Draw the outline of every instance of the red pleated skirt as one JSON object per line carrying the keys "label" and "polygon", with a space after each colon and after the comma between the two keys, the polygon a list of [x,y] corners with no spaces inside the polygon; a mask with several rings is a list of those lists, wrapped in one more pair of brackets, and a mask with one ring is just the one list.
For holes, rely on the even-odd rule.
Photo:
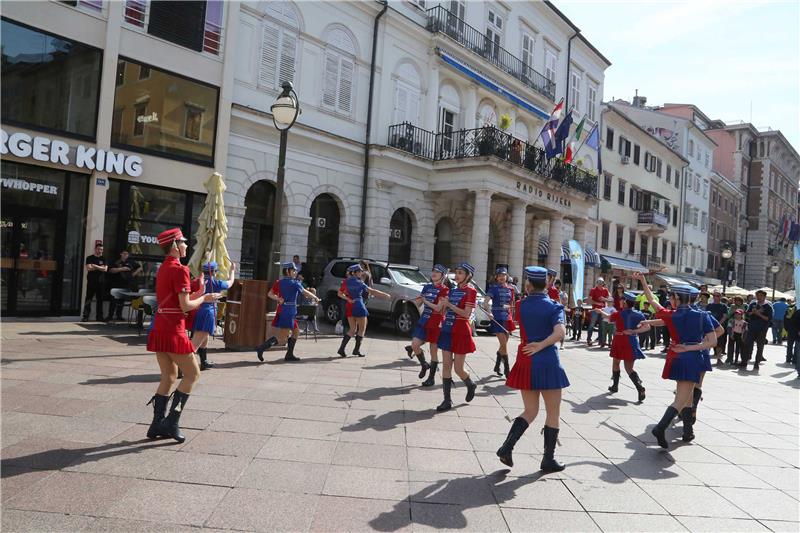
{"label": "red pleated skirt", "polygon": [[151,352],[159,352],[179,354],[190,354],[194,352],[194,348],[186,333],[186,322],[185,315],[181,313],[160,313],[156,312],[154,319],[154,324],[153,328],[148,336],[147,345],[147,350]]}

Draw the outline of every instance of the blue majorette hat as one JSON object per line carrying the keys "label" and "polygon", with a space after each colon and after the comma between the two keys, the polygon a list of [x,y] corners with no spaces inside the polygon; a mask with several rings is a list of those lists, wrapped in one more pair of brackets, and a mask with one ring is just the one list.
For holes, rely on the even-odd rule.
{"label": "blue majorette hat", "polygon": [[700,293],[699,289],[687,284],[677,284],[670,287],[670,292],[674,293],[678,295],[687,296],[696,296]]}
{"label": "blue majorette hat", "polygon": [[549,275],[553,277],[557,277],[557,273],[555,270],[547,268],[547,275]]}
{"label": "blue majorette hat", "polygon": [[441,264],[435,264],[432,269],[432,271],[436,271],[442,273],[440,274],[446,275],[448,272],[448,268],[445,266]]}
{"label": "blue majorette hat", "polygon": [[498,266],[495,271],[495,275],[504,274],[508,274],[508,268],[504,266]]}
{"label": "blue majorette hat", "polygon": [[525,275],[528,280],[535,281],[546,281],[548,270],[545,268],[537,266],[527,266],[524,270]]}
{"label": "blue majorette hat", "polygon": [[475,272],[475,267],[470,264],[467,262],[462,262],[457,265],[455,269],[459,269],[463,270],[468,273],[472,276]]}
{"label": "blue majorette hat", "polygon": [[218,265],[215,261],[211,261],[202,264],[202,271],[205,272],[216,271],[218,267]]}
{"label": "blue majorette hat", "polygon": [[297,269],[295,264],[294,263],[290,261],[291,262],[285,262],[281,264],[282,269],[289,270],[289,269],[294,270],[296,270]]}
{"label": "blue majorette hat", "polygon": [[363,271],[363,269],[360,264],[355,264],[348,267],[347,271],[352,273],[355,272],[359,272]]}
{"label": "blue majorette hat", "polygon": [[629,291],[625,291],[623,294],[624,299],[627,301],[635,301],[637,297],[635,294]]}

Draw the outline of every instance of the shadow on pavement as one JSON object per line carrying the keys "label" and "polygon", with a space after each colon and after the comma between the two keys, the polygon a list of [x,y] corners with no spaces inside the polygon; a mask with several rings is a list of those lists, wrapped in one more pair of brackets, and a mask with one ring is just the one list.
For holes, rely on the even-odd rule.
{"label": "shadow on pavement", "polygon": [[351,391],[337,397],[334,401],[347,402],[355,400],[375,401],[383,398],[403,395],[407,395],[413,390],[420,388],[417,384],[400,387],[379,387],[363,391]]}
{"label": "shadow on pavement", "polygon": [[130,383],[156,383],[160,382],[160,374],[131,374],[133,375],[104,378],[89,379],[78,384],[82,385],[116,385]]}
{"label": "shadow on pavement", "polygon": [[[618,407],[638,404],[638,402],[632,401],[628,401],[616,398],[607,392],[596,395],[587,399],[582,404],[569,399],[562,397],[562,401],[572,406],[572,412],[580,414],[587,414],[593,411],[614,410]],[[605,400],[602,402],[599,400]]]}
{"label": "shadow on pavement", "polygon": [[410,368],[415,367],[419,368],[419,364],[416,359],[412,360],[407,358],[395,360],[390,362],[367,367],[363,367],[363,370],[392,370],[400,368]]}
{"label": "shadow on pavement", "polygon": [[[395,531],[408,524],[409,519],[408,501],[412,502],[411,523],[424,525],[439,529],[465,529],[469,524],[463,512],[467,509],[498,505],[513,499],[517,490],[538,480],[544,476],[542,472],[530,477],[507,478],[507,469],[490,474],[450,479],[440,479],[411,496],[409,500],[398,503],[392,511],[382,513],[368,523],[372,528],[379,531]],[[429,506],[421,507],[415,512],[414,503]]]}
{"label": "shadow on pavement", "polygon": [[402,409],[387,412],[380,415],[369,415],[362,418],[356,423],[342,427],[340,431],[349,432],[358,432],[370,429],[377,431],[387,431],[395,428],[403,424],[432,419],[437,414],[436,410],[434,408],[424,411],[411,411]]}
{"label": "shadow on pavement", "polygon": [[[71,449],[67,448],[61,448],[49,450],[28,455],[0,460],[0,477],[6,478],[21,474],[32,469],[39,470],[59,470],[71,466],[98,461],[110,457],[134,453],[140,453],[149,449],[173,445],[177,443],[171,439],[164,439],[156,441],[145,439],[135,441],[125,441],[118,443],[111,443],[93,447]],[[144,446],[136,446],[141,444],[147,444]]]}

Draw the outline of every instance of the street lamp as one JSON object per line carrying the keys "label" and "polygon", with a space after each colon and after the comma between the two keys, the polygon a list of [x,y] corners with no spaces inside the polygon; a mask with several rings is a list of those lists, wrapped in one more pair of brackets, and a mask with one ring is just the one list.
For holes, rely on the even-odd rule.
{"label": "street lamp", "polygon": [[773,274],[772,289],[772,301],[774,302],[775,301],[776,281],[776,276],[780,269],[780,264],[776,261],[775,260],[770,268],[770,269]]}
{"label": "street lamp", "polygon": [[721,253],[721,255],[724,261],[723,274],[723,295],[724,297],[727,288],[730,268],[729,262],[733,255],[733,253],[729,245],[725,245]]}
{"label": "street lamp", "polygon": [[274,125],[280,132],[280,139],[279,156],[276,180],[276,194],[274,202],[273,235],[270,259],[269,277],[270,281],[277,279],[279,275],[282,233],[281,229],[282,219],[282,203],[284,191],[285,163],[288,131],[295,123],[301,112],[299,100],[291,82],[286,81],[281,84],[282,91],[270,108]]}

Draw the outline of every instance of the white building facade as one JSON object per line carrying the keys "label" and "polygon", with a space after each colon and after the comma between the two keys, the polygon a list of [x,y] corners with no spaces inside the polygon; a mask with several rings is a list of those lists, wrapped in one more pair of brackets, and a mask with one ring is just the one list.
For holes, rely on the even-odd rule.
{"label": "white building facade", "polygon": [[[236,33],[238,37],[228,162],[226,203],[232,259],[241,260],[243,275],[264,278],[269,260],[279,137],[268,112],[283,80],[293,81],[303,112],[288,136],[282,257],[298,254],[315,276],[335,256],[367,257],[430,268],[434,261],[450,265],[466,259],[476,266],[476,280],[482,284],[496,264],[509,264],[513,275],[520,276],[524,264],[541,263],[559,270],[562,263],[561,245],[571,237],[590,247],[594,245],[597,177],[579,168],[543,160],[541,149],[532,145],[549,113],[561,98],[580,115],[599,120],[604,70],[610,63],[550,3],[454,2],[433,3],[392,1],[382,15],[381,3],[295,2],[244,2],[238,5]],[[377,34],[371,124],[367,135],[373,31]],[[584,168],[593,168],[597,161],[590,154],[583,157]],[[365,143],[368,137],[370,153],[365,170]]]}

